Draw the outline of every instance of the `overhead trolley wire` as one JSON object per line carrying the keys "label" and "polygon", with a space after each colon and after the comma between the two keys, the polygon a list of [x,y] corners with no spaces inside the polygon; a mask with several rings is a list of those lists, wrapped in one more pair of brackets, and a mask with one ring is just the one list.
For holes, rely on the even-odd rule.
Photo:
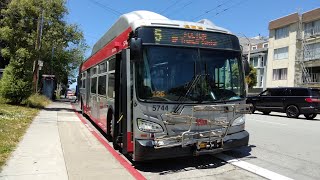
{"label": "overhead trolley wire", "polygon": [[211,12],[215,10],[228,3],[233,0],[228,0],[218,5],[212,9],[205,11],[204,13],[197,16],[192,19],[192,21],[193,21]]}
{"label": "overhead trolley wire", "polygon": [[93,0],[90,0],[88,1],[104,9],[113,14],[118,16],[123,14],[123,13],[117,10],[103,4],[97,1]]}
{"label": "overhead trolley wire", "polygon": [[234,7],[239,5],[249,0],[242,0],[244,1],[240,1],[237,3],[232,5],[227,8],[223,9],[223,10],[216,13],[215,15],[209,17],[214,17],[219,15],[229,10]]}
{"label": "overhead trolley wire", "polygon": [[[177,8],[175,12],[174,10],[174,13],[176,13],[186,7],[192,4],[194,1],[193,2],[192,0],[188,2],[181,7]],[[166,15],[168,15],[168,16],[172,14],[173,12],[170,13]]]}
{"label": "overhead trolley wire", "polygon": [[163,13],[177,4],[180,0],[176,0],[176,1],[171,4],[171,5],[164,9],[165,10],[160,11],[161,15]]}

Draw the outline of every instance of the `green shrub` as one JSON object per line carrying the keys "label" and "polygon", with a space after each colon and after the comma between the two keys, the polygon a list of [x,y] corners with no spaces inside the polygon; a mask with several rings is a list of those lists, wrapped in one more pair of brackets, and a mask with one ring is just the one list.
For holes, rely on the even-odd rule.
{"label": "green shrub", "polygon": [[22,61],[12,59],[10,63],[5,69],[3,76],[0,82],[0,93],[2,97],[8,100],[8,103],[16,104],[20,104],[22,101],[30,96],[32,92],[32,73],[29,68],[26,67]]}
{"label": "green shrub", "polygon": [[21,103],[23,105],[34,108],[43,108],[50,104],[51,102],[46,96],[38,94],[33,94]]}
{"label": "green shrub", "polygon": [[7,102],[8,101],[4,98],[0,96],[0,104],[6,104]]}

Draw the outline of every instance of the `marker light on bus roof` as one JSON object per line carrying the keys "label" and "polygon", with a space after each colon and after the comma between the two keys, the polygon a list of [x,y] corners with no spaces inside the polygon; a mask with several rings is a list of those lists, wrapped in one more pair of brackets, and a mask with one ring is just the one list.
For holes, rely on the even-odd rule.
{"label": "marker light on bus roof", "polygon": [[184,24],[184,27],[190,29],[195,29],[201,30],[205,29],[201,26],[191,25],[186,24],[185,26]]}

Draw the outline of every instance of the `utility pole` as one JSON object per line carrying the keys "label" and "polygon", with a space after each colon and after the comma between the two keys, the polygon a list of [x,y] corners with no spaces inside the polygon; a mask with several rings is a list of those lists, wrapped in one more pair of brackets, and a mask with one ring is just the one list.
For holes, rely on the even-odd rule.
{"label": "utility pole", "polygon": [[38,59],[35,60],[33,66],[33,89],[34,93],[36,93],[38,92],[38,88],[39,70],[40,55],[41,45],[41,41],[43,28],[44,14],[44,10],[42,6],[41,9],[41,17],[39,16],[37,28],[37,34],[36,45],[35,49],[37,50],[38,54]]}
{"label": "utility pole", "polygon": [[[247,54],[248,63],[250,64],[251,49],[251,41],[250,40],[245,34],[241,33],[240,34],[242,35],[247,39],[248,43],[248,56]],[[249,89],[248,86],[248,85],[247,82],[245,87],[247,94]]]}

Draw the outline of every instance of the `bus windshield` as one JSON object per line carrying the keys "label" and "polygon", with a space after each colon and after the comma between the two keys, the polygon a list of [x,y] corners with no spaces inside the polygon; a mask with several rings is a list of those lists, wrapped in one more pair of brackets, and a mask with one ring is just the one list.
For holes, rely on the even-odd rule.
{"label": "bus windshield", "polygon": [[144,46],[142,60],[136,64],[136,89],[138,98],[143,101],[180,101],[192,103],[203,103],[223,101],[236,100],[244,98],[244,94],[243,73],[241,67],[241,57],[240,52],[234,51],[206,49],[194,48],[173,47],[161,46]]}

